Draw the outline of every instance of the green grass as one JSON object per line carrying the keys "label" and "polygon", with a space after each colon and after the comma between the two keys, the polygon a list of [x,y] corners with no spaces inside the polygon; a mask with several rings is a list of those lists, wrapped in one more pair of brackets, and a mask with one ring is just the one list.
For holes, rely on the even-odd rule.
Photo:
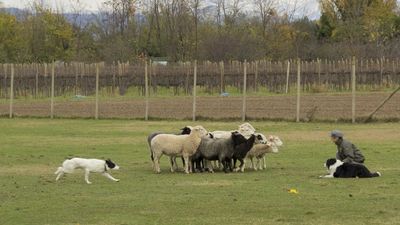
{"label": "green grass", "polygon": [[[142,87],[136,86],[132,86],[125,91],[124,95],[120,95],[117,88],[113,94],[110,87],[104,87],[99,89],[99,98],[102,100],[116,100],[143,99],[145,98]],[[287,94],[284,92],[284,88],[280,91],[275,92],[265,87],[259,86],[257,91],[254,90],[253,85],[249,85],[246,95],[255,97],[278,96],[295,96],[297,92],[296,86],[291,85]],[[183,87],[177,89],[178,93],[172,86],[171,88],[159,86],[157,88],[157,92],[154,92],[153,88],[149,86],[149,93],[151,98],[178,97],[186,97],[191,96],[191,89],[188,94]],[[351,89],[345,90],[337,89],[324,85],[319,86],[311,86],[302,91],[302,95],[347,95],[351,93]],[[75,91],[67,91],[60,95],[55,97],[55,102],[76,101],[95,101],[95,94],[78,98],[76,96]],[[49,92],[47,93],[39,93],[39,97],[29,94],[26,96],[20,96],[16,92],[14,98],[15,103],[24,102],[49,102],[50,100]],[[393,86],[372,88],[372,87],[365,85],[359,85],[357,88],[357,95],[369,94],[374,92],[385,93],[390,93],[396,88]],[[220,88],[216,87],[211,90],[204,86],[197,86],[197,96],[202,97],[215,97],[220,96]],[[239,97],[243,94],[241,89],[236,87],[227,85],[225,88],[225,92],[229,93],[229,96]],[[9,99],[3,96],[0,100],[0,104],[7,104]],[[78,90],[77,95],[85,95]]]}
{"label": "green grass", "polygon": [[[399,224],[400,218],[399,171],[398,155],[400,151],[399,123],[379,123],[360,125],[320,123],[302,124],[283,122],[253,122],[254,127],[267,134],[277,134],[284,140],[284,146],[279,153],[268,157],[266,171],[254,171],[248,170],[244,173],[186,174],[180,172],[173,174],[169,172],[167,158],[162,158],[162,174],[154,174],[151,168],[146,140],[147,133],[159,130],[173,132],[192,122],[184,121],[154,121],[150,122],[126,120],[95,120],[0,119],[0,225],[19,224],[158,224]],[[328,131],[338,128],[344,131],[348,138],[361,148],[367,159],[366,164],[372,170],[378,170],[383,173],[383,177],[372,179],[318,179],[326,171],[322,167],[324,160],[335,154],[335,146],[329,142]],[[112,172],[114,177],[121,179],[120,183],[115,183],[97,174],[91,174],[92,186],[84,182],[82,170],[67,176],[56,183],[54,172],[63,160],[70,156],[101,158],[111,158],[121,166],[121,170]],[[240,122],[197,122],[210,130],[234,129]],[[300,194],[288,194],[289,187],[297,189]]]}

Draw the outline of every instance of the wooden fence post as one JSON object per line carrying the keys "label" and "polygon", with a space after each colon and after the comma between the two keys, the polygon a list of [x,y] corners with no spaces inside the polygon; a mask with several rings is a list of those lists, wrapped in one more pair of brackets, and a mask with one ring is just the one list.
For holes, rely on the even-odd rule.
{"label": "wooden fence post", "polygon": [[39,83],[38,85],[39,81],[39,64],[36,63],[35,65],[36,69],[35,80],[35,98],[38,98],[38,91]]}
{"label": "wooden fence post", "polygon": [[288,94],[289,87],[289,83],[290,69],[290,62],[288,59],[287,63],[287,67],[286,80],[286,86],[285,93]]}
{"label": "wooden fence post", "polygon": [[254,86],[254,91],[257,92],[258,90],[258,61],[255,61],[255,71]]}
{"label": "wooden fence post", "polygon": [[242,104],[243,102],[242,109],[242,121],[245,121],[246,119],[246,99],[247,83],[247,62],[245,59],[244,63],[244,67],[243,84],[243,97]]}
{"label": "wooden fence post", "polygon": [[299,58],[297,61],[297,99],[296,116],[296,122],[300,122],[300,96],[301,80],[301,61]]}
{"label": "wooden fence post", "polygon": [[[4,97],[7,98],[7,88],[8,90],[7,85],[7,70],[8,64],[3,64],[4,72],[4,81],[3,88],[4,86],[4,91],[2,89],[2,93],[3,91],[4,93]],[[3,93],[1,94],[3,95]]]}
{"label": "wooden fence post", "polygon": [[116,67],[115,62],[113,62],[112,67],[112,94],[115,95],[115,91],[116,77]]}
{"label": "wooden fence post", "polygon": [[11,64],[11,73],[10,90],[10,103],[9,118],[12,118],[13,116],[13,107],[14,91],[14,64]]}
{"label": "wooden fence post", "polygon": [[225,92],[224,79],[224,63],[222,60],[220,63],[220,87],[221,85],[220,90],[220,94],[224,93]]}
{"label": "wooden fence post", "polygon": [[[146,59],[145,64],[145,118],[146,122],[148,119],[149,103],[149,98],[148,81],[148,64]],[[151,65],[151,60],[150,62],[150,67]]]}
{"label": "wooden fence post", "polygon": [[55,64],[53,61],[51,71],[51,103],[50,118],[53,119],[54,117],[54,87],[55,71]]}
{"label": "wooden fence post", "polygon": [[356,119],[355,120],[356,113],[355,115],[356,105],[356,76],[355,72],[356,68],[356,60],[354,56],[353,55],[352,62],[351,78],[352,88],[352,123],[355,123]]}
{"label": "wooden fence post", "polygon": [[96,94],[95,101],[95,118],[97,121],[98,117],[99,101],[99,63],[96,63],[96,91],[95,96]]}
{"label": "wooden fence post", "polygon": [[75,75],[75,85],[74,89],[75,95],[78,95],[78,81],[79,67],[79,63],[73,63],[72,66],[73,64]]}
{"label": "wooden fence post", "polygon": [[197,78],[197,60],[195,60],[194,65],[194,74],[193,91],[193,105],[192,120],[195,121],[196,121],[196,94]]}
{"label": "wooden fence post", "polygon": [[321,86],[321,59],[318,58],[317,60],[317,64],[318,76],[318,86]]}

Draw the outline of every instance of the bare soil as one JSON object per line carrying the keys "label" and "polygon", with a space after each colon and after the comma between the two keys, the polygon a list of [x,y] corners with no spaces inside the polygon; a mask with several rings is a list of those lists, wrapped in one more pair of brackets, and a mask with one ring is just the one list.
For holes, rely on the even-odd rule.
{"label": "bare soil", "polygon": [[[301,119],[306,120],[315,119],[324,120],[351,119],[351,94],[328,95],[326,94],[309,94],[301,96]],[[247,104],[246,117],[256,119],[286,119],[291,120],[295,119],[296,113],[296,96],[266,96],[261,97],[247,97]],[[205,118],[220,119],[241,118],[243,101],[241,97],[198,97],[196,107],[196,116]],[[153,118],[176,119],[192,118],[192,97],[166,97],[164,98],[151,98],[149,101],[149,117]],[[127,100],[101,100],[99,106],[99,117],[104,118],[143,118],[145,113],[145,100],[136,98]],[[82,100],[84,101],[63,101],[55,102],[54,110],[56,117],[94,117],[95,109],[95,105],[94,101]],[[50,102],[17,101],[14,106],[14,114],[17,116],[26,116],[45,117],[50,116]],[[358,94],[356,98],[356,113],[357,117],[365,117],[379,105],[381,101],[387,97],[389,93],[370,93],[366,94]],[[384,106],[380,110],[375,116],[380,119],[400,118],[400,94],[397,94]],[[9,104],[4,101],[0,106],[0,115],[8,115],[9,111]]]}

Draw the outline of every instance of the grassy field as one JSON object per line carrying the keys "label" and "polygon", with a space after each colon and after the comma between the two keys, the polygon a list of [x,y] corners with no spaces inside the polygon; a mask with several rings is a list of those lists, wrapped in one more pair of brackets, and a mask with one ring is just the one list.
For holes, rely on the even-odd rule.
{"label": "grassy field", "polygon": [[[186,174],[180,172],[173,174],[169,172],[166,156],[162,158],[162,174],[154,174],[151,168],[146,140],[147,133],[158,130],[173,132],[186,125],[194,124],[188,121],[152,122],[125,120],[92,120],[0,119],[0,225],[19,224],[98,224],[102,225],[129,224],[400,224],[400,197],[399,193],[400,169],[398,158],[400,151],[400,127],[398,123],[380,123],[361,125],[319,123],[302,124],[279,122],[253,122],[254,126],[263,133],[280,135],[285,145],[278,154],[269,156],[267,160],[268,168],[263,171],[248,170],[244,173]],[[383,177],[372,179],[318,179],[325,171],[322,165],[327,158],[335,155],[335,146],[329,141],[328,132],[335,128],[343,130],[346,136],[362,149],[367,159],[366,164],[370,169],[382,172]],[[115,183],[97,174],[91,174],[92,186],[84,182],[82,170],[67,176],[56,183],[54,172],[63,160],[71,156],[102,158],[111,158],[121,166],[121,170],[112,173],[114,177],[121,179],[120,183]],[[235,129],[239,122],[195,122],[211,130]],[[290,188],[298,189],[298,194],[287,193]]]}

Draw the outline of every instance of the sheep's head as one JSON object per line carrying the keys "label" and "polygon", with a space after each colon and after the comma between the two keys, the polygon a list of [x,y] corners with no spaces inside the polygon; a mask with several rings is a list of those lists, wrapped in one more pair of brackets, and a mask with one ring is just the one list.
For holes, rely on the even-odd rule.
{"label": "sheep's head", "polygon": [[268,138],[264,137],[266,136],[260,133],[255,133],[256,138],[255,140],[255,144],[266,144],[268,140],[266,139]]}
{"label": "sheep's head", "polygon": [[270,135],[268,139],[268,141],[272,142],[278,147],[279,147],[283,145],[283,143],[279,137],[278,136]]}
{"label": "sheep's head", "polygon": [[190,126],[185,126],[185,127],[181,129],[181,134],[190,134],[192,129],[194,128]]}
{"label": "sheep's head", "polygon": [[257,138],[256,139],[256,135],[252,134],[248,140],[247,138],[247,143],[253,145],[254,145],[255,142]]}
{"label": "sheep's head", "polygon": [[255,130],[253,126],[252,125],[248,123],[244,123],[244,124],[239,125],[239,130],[238,128],[239,133],[241,133],[245,138],[249,138],[253,133],[254,135]]}
{"label": "sheep's head", "polygon": [[191,133],[195,133],[197,136],[202,137],[207,136],[209,134],[207,130],[202,126],[200,125],[198,125],[196,126],[191,129]]}
{"label": "sheep's head", "polygon": [[231,137],[235,146],[246,142],[247,140],[243,135],[236,131],[235,131],[231,133]]}
{"label": "sheep's head", "polygon": [[269,144],[271,148],[273,153],[275,153],[279,152],[278,146],[279,147],[283,145],[283,144],[279,137],[271,135],[270,135],[268,139],[268,144]]}

